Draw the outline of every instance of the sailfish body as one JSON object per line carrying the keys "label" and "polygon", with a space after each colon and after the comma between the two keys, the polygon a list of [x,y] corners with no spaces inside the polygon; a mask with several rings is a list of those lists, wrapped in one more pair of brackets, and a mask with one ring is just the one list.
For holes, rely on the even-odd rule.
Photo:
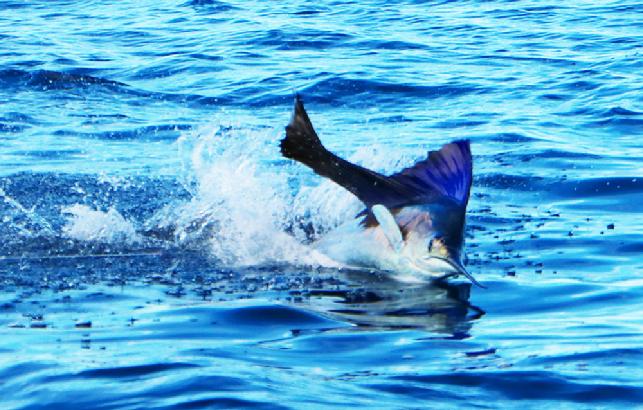
{"label": "sailfish body", "polygon": [[[358,248],[356,260],[368,253],[377,267],[393,272],[396,278],[407,281],[420,281],[461,274],[478,284],[461,263],[466,211],[472,180],[472,161],[469,142],[461,139],[445,145],[438,151],[430,151],[426,158],[397,173],[387,176],[349,162],[327,150],[318,137],[299,97],[297,97],[292,118],[286,129],[286,136],[281,142],[281,151],[284,156],[306,165],[319,175],[330,179],[352,193],[366,206],[357,216],[352,234],[357,234],[349,242],[364,241]],[[343,246],[331,236],[323,239],[329,248]]]}

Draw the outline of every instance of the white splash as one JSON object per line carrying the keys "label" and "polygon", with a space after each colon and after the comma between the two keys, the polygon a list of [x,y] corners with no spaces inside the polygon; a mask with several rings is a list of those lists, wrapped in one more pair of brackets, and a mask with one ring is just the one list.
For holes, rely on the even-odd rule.
{"label": "white splash", "polygon": [[[364,209],[364,205],[352,194],[342,187],[327,179],[316,176],[313,181],[316,185],[301,187],[292,200],[292,214],[308,221],[313,225],[315,233],[321,233],[313,238],[318,239],[330,231],[353,220],[356,215]],[[368,147],[361,148],[348,157],[349,161],[386,174],[388,170],[400,168],[404,158],[398,157],[392,158],[384,147],[373,145]],[[304,165],[295,165],[302,173],[306,172]]]}
{"label": "white splash", "polygon": [[185,135],[178,141],[182,153],[190,152],[190,171],[186,180],[193,197],[189,202],[166,207],[154,216],[148,223],[161,228],[172,227],[178,244],[193,244],[206,243],[208,251],[223,265],[234,266],[284,262],[317,266],[338,266],[334,262],[300,240],[302,235],[297,228],[293,228],[292,195],[288,186],[288,175],[280,168],[264,159],[274,158],[277,145],[271,131],[233,130],[221,127],[208,129],[202,129],[193,134]]}
{"label": "white splash", "polygon": [[[297,265],[333,267],[345,266],[336,261],[350,261],[365,251],[365,241],[355,238],[362,231],[354,222],[355,215],[363,209],[363,204],[346,190],[330,181],[315,175],[304,166],[281,158],[278,141],[283,135],[272,129],[254,129],[226,126],[205,127],[183,135],[177,142],[179,154],[183,165],[180,180],[191,195],[191,200],[178,200],[162,208],[146,221],[138,221],[136,225],[126,219],[113,208],[104,213],[79,204],[63,209],[69,220],[63,230],[66,236],[79,240],[127,243],[143,243],[147,234],[156,231],[173,246],[179,246],[204,251],[214,258],[219,265],[228,267],[282,263]],[[359,150],[349,157],[350,161],[386,173],[402,167],[402,161],[412,159],[399,156],[399,150],[393,158],[383,147],[371,146]],[[324,247],[314,241],[327,236]],[[110,183],[118,187],[123,181],[109,179]]]}
{"label": "white splash", "polygon": [[63,234],[68,237],[77,240],[110,243],[132,244],[141,242],[143,238],[137,233],[133,224],[125,219],[116,209],[111,208],[106,212],[92,209],[85,205],[77,204],[64,208],[62,211],[68,218],[67,224],[63,227]]}

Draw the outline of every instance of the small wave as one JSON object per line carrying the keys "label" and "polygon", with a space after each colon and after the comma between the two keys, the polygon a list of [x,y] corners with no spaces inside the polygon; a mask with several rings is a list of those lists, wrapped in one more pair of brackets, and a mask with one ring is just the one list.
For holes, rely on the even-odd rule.
{"label": "small wave", "polygon": [[126,87],[124,83],[84,74],[78,74],[46,70],[36,70],[31,72],[22,70],[12,69],[0,70],[0,85],[7,87],[19,87],[24,86],[40,88],[44,90],[55,90],[93,86],[118,87]]}
{"label": "small wave", "polygon": [[89,133],[67,130],[58,130],[53,132],[53,135],[60,136],[78,136],[84,139],[122,140],[139,140],[156,141],[167,140],[174,141],[180,136],[182,131],[191,129],[191,125],[187,124],[163,124],[159,125],[148,126],[127,130],[119,130]]}
{"label": "small wave", "polygon": [[518,61],[533,62],[553,65],[566,66],[576,66],[580,64],[579,62],[574,60],[557,58],[545,57],[530,57],[515,55],[482,55],[480,56],[476,56],[476,58],[492,60],[511,60]]}
{"label": "small wave", "polygon": [[321,325],[328,326],[336,323],[317,315],[302,310],[281,306],[268,305],[270,306],[256,306],[233,309],[226,311],[224,316],[219,319],[225,323],[233,324],[237,326],[258,326],[262,327],[279,326],[289,328],[295,327],[301,329],[302,327],[317,328]]}
{"label": "small wave", "polygon": [[14,1],[8,0],[10,1],[4,1],[2,5],[2,8],[7,9],[18,9],[32,6],[29,3],[20,1]]}
{"label": "small wave", "polygon": [[623,253],[631,253],[637,255],[643,254],[643,241],[638,241],[634,240],[630,243],[622,245],[617,248],[617,251]]}
{"label": "small wave", "polygon": [[318,10],[308,9],[297,11],[293,14],[300,16],[314,16],[328,11],[328,9]]}
{"label": "small wave", "polygon": [[[18,151],[13,152],[14,155],[26,156],[31,157],[37,159],[66,159],[74,157],[83,154],[83,150],[73,149],[67,150],[40,150]],[[1,130],[1,124],[0,127]]]}
{"label": "small wave", "polygon": [[523,134],[506,132],[504,133],[500,133],[489,136],[485,136],[485,139],[498,142],[505,143],[525,143],[532,142],[535,138],[530,137]]}
{"label": "small wave", "polygon": [[599,87],[599,84],[589,81],[583,80],[575,81],[560,85],[571,91],[588,91],[593,90]]}
{"label": "small wave", "polygon": [[543,93],[545,94],[541,94],[538,98],[554,101],[568,101],[573,99],[574,98],[572,95],[559,93]]}
{"label": "small wave", "polygon": [[54,365],[47,363],[30,361],[30,362],[17,363],[13,363],[3,368],[0,372],[0,377],[6,380],[10,378],[23,377],[30,375],[36,374],[44,370],[54,367]]}
{"label": "small wave", "polygon": [[421,43],[407,41],[395,40],[368,40],[370,41],[359,42],[355,42],[350,46],[357,48],[361,48],[367,50],[425,50],[430,48],[426,45]]}
{"label": "small wave", "polygon": [[263,31],[257,32],[253,41],[256,45],[274,47],[278,50],[301,50],[312,49],[316,50],[324,48],[331,48],[342,45],[351,38],[351,36],[340,32],[306,29],[295,32],[297,33],[289,32],[277,29]]}
{"label": "small wave", "polygon": [[531,153],[523,153],[513,154],[512,157],[518,159],[516,160],[525,161],[530,160],[538,158],[547,160],[556,159],[579,159],[577,160],[586,159],[598,159],[603,158],[599,155],[583,152],[576,152],[568,150],[556,149],[545,149],[547,150],[542,150]]}
{"label": "small wave", "polygon": [[190,0],[182,4],[182,7],[192,7],[198,10],[202,11],[206,11],[209,13],[221,13],[230,11],[238,8],[227,3],[222,1],[216,0]]}
{"label": "small wave", "polygon": [[439,122],[434,125],[435,128],[445,128],[449,129],[454,128],[475,127],[483,125],[489,123],[486,121],[480,121],[460,119],[454,119],[450,120],[444,121]]}
{"label": "small wave", "polygon": [[[424,85],[417,85],[333,76],[317,81],[313,84],[303,87],[300,91],[307,96],[307,101],[318,103],[336,105],[348,103],[368,104],[399,103],[406,98],[434,99],[460,96],[468,94],[487,92],[484,88],[479,86],[464,84]],[[369,95],[366,100],[359,98]],[[282,96],[279,101],[285,98]]]}
{"label": "small wave", "polygon": [[84,378],[115,378],[119,379],[126,378],[134,378],[142,376],[150,375],[161,372],[174,371],[178,369],[199,367],[198,365],[190,363],[155,363],[135,366],[131,366],[107,368],[102,368],[85,370],[77,374],[77,377]]}
{"label": "small wave", "polygon": [[643,112],[640,112],[631,110],[618,106],[611,108],[604,113],[604,117],[609,118],[609,117],[620,116],[639,116],[643,115]]}
{"label": "small wave", "polygon": [[199,60],[216,61],[221,61],[225,58],[221,56],[202,53],[193,53],[188,55],[189,57],[194,58]]}
{"label": "small wave", "polygon": [[[112,99],[120,95],[162,101],[168,101],[193,107],[228,106],[260,107],[286,105],[292,102],[292,84],[283,85],[281,77],[266,77],[255,85],[244,84],[233,91],[217,95],[192,94],[151,91],[134,87],[123,82],[108,79],[84,73],[79,68],[72,72],[64,72],[45,70],[30,71],[14,69],[0,70],[0,87],[11,89],[27,87],[38,91],[73,90],[86,90],[91,93],[104,89]],[[489,91],[480,85],[452,83],[437,85],[423,85],[353,78],[341,76],[328,76],[328,73],[322,73],[317,77],[324,77],[311,83],[301,82],[295,85],[297,90],[305,94],[309,102],[334,105],[398,104],[408,98],[434,99],[456,97],[471,94],[481,94]],[[134,71],[131,78],[136,79],[147,79],[173,75],[187,68],[163,66]],[[267,94],[266,88],[273,90]]]}
{"label": "small wave", "polygon": [[519,191],[532,191],[541,190],[546,183],[545,178],[533,176],[524,176],[504,174],[486,174],[475,178],[475,183],[479,186],[494,188],[506,189],[508,188]]}
{"label": "small wave", "polygon": [[16,124],[12,123],[4,123],[0,122],[0,133],[19,133],[24,131],[29,128],[31,127],[27,125]]}
{"label": "small wave", "polygon": [[632,403],[639,403],[643,398],[643,389],[635,386],[609,384],[596,382],[589,384],[579,383],[570,378],[566,378],[556,373],[541,371],[504,371],[491,374],[480,372],[464,372],[452,374],[405,376],[393,376],[394,379],[407,383],[413,383],[433,385],[446,385],[465,386],[473,388],[482,388],[486,391],[492,391],[497,392],[509,398],[531,399],[566,400],[583,403],[613,402]]}
{"label": "small wave", "polygon": [[588,122],[587,125],[598,127],[602,127],[609,126],[617,129],[621,129],[624,131],[633,130],[640,133],[643,128],[643,118],[622,117],[618,116],[615,116],[610,118],[602,120]]}
{"label": "small wave", "polygon": [[581,197],[585,198],[607,196],[617,196],[635,193],[643,193],[643,178],[631,177],[610,177],[608,178],[596,178],[577,180],[562,181],[550,186],[550,192],[565,197]]}
{"label": "small wave", "polygon": [[529,363],[550,365],[560,363],[573,363],[583,361],[593,361],[597,360],[610,361],[617,357],[620,360],[630,360],[633,362],[640,362],[643,358],[643,351],[638,349],[626,348],[603,348],[599,350],[592,350],[580,353],[553,355],[542,355],[528,359]]}
{"label": "small wave", "polygon": [[26,88],[44,92],[66,90],[83,90],[91,94],[100,91],[104,91],[111,101],[121,96],[144,98],[155,100],[163,100],[181,103],[181,104],[216,105],[231,102],[215,97],[206,97],[196,94],[178,94],[149,91],[133,87],[123,82],[108,79],[83,73],[84,69],[76,69],[72,72],[41,70],[30,71],[15,69],[0,70],[0,88],[11,89],[17,89]]}
{"label": "small wave", "polygon": [[598,6],[593,8],[594,12],[600,15],[614,13],[614,14],[630,12],[643,12],[643,5],[635,2],[634,3],[621,5],[616,5]]}
{"label": "small wave", "polygon": [[41,123],[32,116],[23,113],[15,112],[8,112],[0,116],[0,121],[3,121],[15,123],[24,123],[34,125]]}
{"label": "small wave", "polygon": [[291,408],[275,403],[272,401],[268,402],[256,401],[232,397],[220,397],[216,398],[189,400],[179,403],[175,406],[172,406],[171,409],[184,410],[206,408],[234,409],[236,408],[240,409],[271,410],[287,410]]}

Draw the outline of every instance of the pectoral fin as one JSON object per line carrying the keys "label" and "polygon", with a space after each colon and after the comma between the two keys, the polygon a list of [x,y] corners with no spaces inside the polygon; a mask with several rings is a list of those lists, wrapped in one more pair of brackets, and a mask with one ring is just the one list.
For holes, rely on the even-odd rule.
{"label": "pectoral fin", "polygon": [[389,210],[384,206],[380,204],[372,205],[371,211],[377,221],[385,236],[394,250],[399,253],[403,246],[403,235],[395,219]]}

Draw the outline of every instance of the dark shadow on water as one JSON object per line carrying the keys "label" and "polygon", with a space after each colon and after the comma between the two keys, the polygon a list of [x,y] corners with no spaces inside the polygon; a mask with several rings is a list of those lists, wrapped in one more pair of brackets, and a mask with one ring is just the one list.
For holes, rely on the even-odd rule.
{"label": "dark shadow on water", "polygon": [[305,293],[305,297],[298,306],[307,308],[335,319],[354,324],[359,330],[388,330],[415,329],[448,335],[449,338],[463,339],[467,337],[474,321],[486,313],[469,302],[471,283],[449,283],[445,281],[439,281],[428,284],[414,284],[402,283],[380,276],[374,278],[373,272],[350,271],[341,278],[352,285],[338,287],[332,290],[325,289],[311,290]]}

